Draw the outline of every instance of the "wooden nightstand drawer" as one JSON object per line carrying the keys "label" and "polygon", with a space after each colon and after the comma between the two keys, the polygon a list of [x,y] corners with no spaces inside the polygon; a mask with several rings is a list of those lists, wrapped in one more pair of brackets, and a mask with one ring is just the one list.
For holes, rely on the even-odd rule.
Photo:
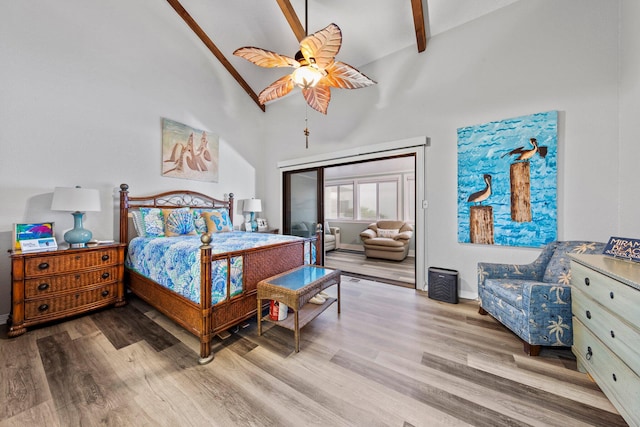
{"label": "wooden nightstand drawer", "polygon": [[640,294],[637,290],[618,281],[612,278],[599,273],[583,265],[576,262],[572,262],[571,267],[572,285],[609,310],[614,313],[624,313],[624,317],[628,322],[636,325],[640,324],[640,310],[636,309],[640,306]]}
{"label": "wooden nightstand drawer", "polygon": [[64,254],[45,255],[26,259],[24,271],[26,277],[30,277],[54,274],[80,270],[95,267],[113,265],[118,263],[118,248],[106,248],[98,250],[86,250],[74,253]]}
{"label": "wooden nightstand drawer", "polygon": [[29,320],[52,316],[66,311],[73,312],[77,312],[86,306],[93,308],[109,304],[115,302],[117,295],[117,283],[112,284],[89,290],[85,290],[61,295],[53,297],[30,300],[25,302],[25,318]]}
{"label": "wooden nightstand drawer", "polygon": [[80,288],[89,285],[100,284],[104,284],[118,280],[118,266],[104,268],[90,271],[68,274],[43,277],[25,280],[25,295],[26,299],[43,297],[49,294]]}
{"label": "wooden nightstand drawer", "polygon": [[29,253],[14,252],[11,256],[11,266],[12,282],[11,295],[12,301],[8,337],[15,337],[25,333],[28,327],[42,323],[84,313],[91,310],[111,304],[121,306],[125,304],[124,291],[124,261],[126,244],[115,243],[102,246],[85,248],[61,249],[49,252]]}

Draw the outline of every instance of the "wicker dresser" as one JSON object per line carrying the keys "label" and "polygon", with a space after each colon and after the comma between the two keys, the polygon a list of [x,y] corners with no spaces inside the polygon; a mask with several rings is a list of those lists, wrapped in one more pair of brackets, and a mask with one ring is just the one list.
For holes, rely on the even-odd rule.
{"label": "wicker dresser", "polygon": [[124,252],[126,245],[118,243],[87,248],[58,250],[48,252],[28,253],[15,252],[11,254],[12,271],[12,303],[8,336],[13,337],[26,333],[26,327],[79,314],[112,304],[117,306],[125,304],[123,279],[124,273]]}
{"label": "wicker dresser", "polygon": [[631,426],[640,426],[640,412],[639,408],[640,396],[640,264],[600,255],[572,255],[571,269],[573,326],[574,330],[574,341],[572,349],[577,359],[579,369],[590,374],[623,417]]}

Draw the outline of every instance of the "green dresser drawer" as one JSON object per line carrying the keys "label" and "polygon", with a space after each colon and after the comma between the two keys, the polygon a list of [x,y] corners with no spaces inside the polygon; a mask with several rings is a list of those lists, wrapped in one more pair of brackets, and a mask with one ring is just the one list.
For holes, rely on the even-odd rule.
{"label": "green dresser drawer", "polygon": [[604,344],[613,352],[637,374],[640,375],[640,333],[631,325],[588,297],[578,289],[572,289],[572,311],[574,316],[585,326]]}
{"label": "green dresser drawer", "polygon": [[573,287],[578,289],[595,301],[617,315],[626,320],[629,324],[640,325],[640,293],[638,290],[626,285],[621,282],[587,267],[572,260],[571,265],[571,283]]}
{"label": "green dresser drawer", "polygon": [[573,321],[574,343],[572,349],[580,366],[584,367],[594,378],[599,386],[629,424],[640,426],[640,413],[639,409],[640,395],[640,377],[636,374],[604,345],[601,341],[596,338],[578,318],[574,317]]}

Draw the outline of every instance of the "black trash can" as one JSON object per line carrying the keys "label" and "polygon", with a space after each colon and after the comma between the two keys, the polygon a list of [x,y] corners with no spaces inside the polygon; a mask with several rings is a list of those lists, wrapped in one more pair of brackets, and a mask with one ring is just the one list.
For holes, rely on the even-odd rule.
{"label": "black trash can", "polygon": [[456,304],[458,303],[458,271],[449,269],[434,267],[429,267],[428,272],[428,297],[436,300]]}

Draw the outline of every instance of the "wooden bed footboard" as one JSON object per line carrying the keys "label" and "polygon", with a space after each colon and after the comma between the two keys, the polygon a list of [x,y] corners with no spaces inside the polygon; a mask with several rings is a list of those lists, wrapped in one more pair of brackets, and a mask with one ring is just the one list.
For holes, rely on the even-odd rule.
{"label": "wooden bed footboard", "polygon": [[[319,261],[320,240],[316,237],[259,247],[245,250],[213,255],[210,244],[211,237],[205,234],[201,236],[201,287],[200,304],[195,303],[147,278],[127,269],[125,276],[125,284],[129,290],[191,333],[200,339],[200,357],[197,363],[204,364],[214,360],[210,342],[216,334],[241,323],[256,315],[257,283],[261,280],[286,271],[301,265]],[[233,194],[231,193],[228,200],[218,200],[200,193],[188,191],[172,191],[146,197],[129,197],[127,184],[121,184],[120,189],[120,238],[122,242],[128,242],[129,210],[144,207],[155,207],[170,208],[174,207],[227,208],[232,219],[233,205]],[[239,256],[243,257],[243,282],[242,291],[239,295],[231,296],[230,274],[227,278],[227,298],[212,306],[211,294],[212,288],[212,262],[226,259],[229,272],[232,258]]]}

